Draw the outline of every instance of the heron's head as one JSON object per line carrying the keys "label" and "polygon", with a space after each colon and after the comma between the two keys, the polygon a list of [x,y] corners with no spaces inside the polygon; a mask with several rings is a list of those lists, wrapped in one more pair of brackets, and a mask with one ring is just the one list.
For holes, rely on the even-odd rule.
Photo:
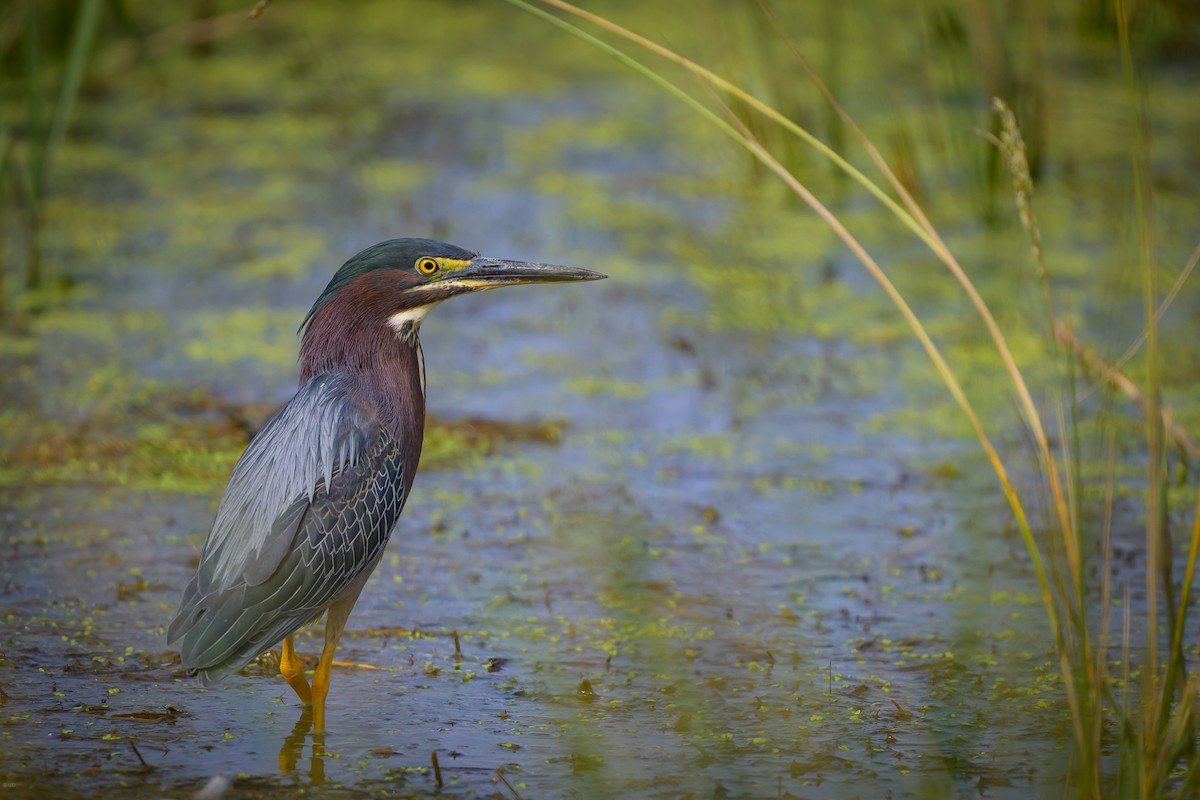
{"label": "heron's head", "polygon": [[441,302],[454,296],[508,285],[598,280],[607,276],[586,269],[486,257],[451,244],[422,238],[398,238],[373,245],[349,259],[335,274],[306,316],[300,330],[308,329],[322,313],[353,314],[387,324],[401,334],[415,333],[428,311]]}
{"label": "heron's head", "polygon": [[336,273],[302,322],[301,381],[327,369],[350,368],[368,371],[380,369],[379,356],[394,351],[395,341],[416,348],[420,323],[434,306],[453,296],[507,285],[597,280],[607,276],[578,268],[484,257],[454,245],[422,238],[403,238],[386,241],[367,248],[348,260]]}

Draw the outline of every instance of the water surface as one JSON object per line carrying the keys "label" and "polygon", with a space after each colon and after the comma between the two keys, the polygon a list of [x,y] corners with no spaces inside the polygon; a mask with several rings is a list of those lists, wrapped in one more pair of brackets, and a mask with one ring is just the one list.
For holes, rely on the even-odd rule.
{"label": "water surface", "polygon": [[[229,795],[411,796],[1056,797],[1068,776],[1069,730],[1053,650],[1025,552],[989,471],[897,315],[821,224],[768,182],[743,155],[618,66],[504,5],[414,4],[271,6],[262,26],[220,43],[207,59],[170,51],[118,71],[104,48],[62,159],[48,216],[47,261],[76,287],[3,339],[0,588],[0,779],[6,796],[187,797],[219,773],[233,780]],[[397,235],[434,236],[493,255],[577,264],[611,274],[603,284],[510,289],[440,306],[422,328],[433,422],[415,492],[340,646],[324,740],[316,740],[269,656],[209,691],[185,677],[163,634],[197,558],[229,470],[251,432],[295,389],[295,327],[338,264],[363,246]],[[956,97],[943,83],[961,65],[901,3],[874,21],[832,8],[791,17],[801,45],[842,76],[838,88],[869,130],[924,167],[922,192],[1038,378],[1050,376],[1027,246],[1004,189],[975,181],[986,103]],[[1045,225],[1057,285],[1071,291],[1082,328],[1100,351],[1120,350],[1137,332],[1138,299],[1123,171],[1129,164],[1117,66],[1091,54],[1107,41],[1079,31],[1054,52],[1078,68],[1053,80],[1055,135],[1043,156]],[[931,258],[814,158],[796,150],[794,165],[856,225],[930,321],[1026,485],[1035,479],[1005,382],[964,301]],[[1196,237],[1195,165],[1182,131],[1200,124],[1195,104],[1171,102],[1194,88],[1192,73],[1152,72],[1161,171],[1183,176],[1159,186],[1164,260],[1177,272]],[[667,37],[753,72],[754,22],[725,27],[715,4],[694,30]],[[1118,501],[1116,538],[1128,554],[1118,577],[1137,589],[1137,479]],[[1198,317],[1195,295],[1185,292],[1163,322],[1168,356],[1182,358]],[[1167,389],[1184,425],[1199,421],[1186,368]],[[1137,475],[1136,412],[1116,404],[1135,434],[1120,475]],[[800,88],[784,98],[820,128],[817,104]],[[662,24],[662,10],[613,10],[632,24]],[[166,12],[130,3],[150,27],[180,24]],[[297,637],[302,653],[316,657],[320,628]]]}

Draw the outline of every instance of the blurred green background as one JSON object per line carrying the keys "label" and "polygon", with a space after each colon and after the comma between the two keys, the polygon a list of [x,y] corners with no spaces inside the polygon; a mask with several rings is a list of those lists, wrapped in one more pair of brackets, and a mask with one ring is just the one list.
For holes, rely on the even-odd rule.
{"label": "blurred green background", "polygon": [[[290,793],[332,796],[1058,797],[1070,783],[1068,719],[1028,560],[986,465],[900,318],[828,229],[751,158],[620,64],[505,3],[470,0],[335,3],[277,0],[249,20],[250,1],[10,0],[0,7],[0,399],[0,779],[6,796],[187,796],[217,772],[233,778],[230,797]],[[788,50],[795,43],[927,210],[998,316],[1041,401],[1058,402],[1064,365],[1048,342],[1036,269],[996,147],[993,95],[1013,106],[1029,150],[1051,283],[1080,339],[1109,361],[1122,354],[1143,326],[1133,174],[1138,128],[1110,2],[778,2],[782,34],[753,2],[588,3],[588,8],[682,51],[769,101],[861,165],[867,162]],[[466,298],[438,309],[423,328],[432,420],[416,492],[344,639],[324,751],[289,733],[299,711],[269,660],[207,692],[186,679],[162,638],[231,467],[251,434],[295,389],[296,325],[337,266],[362,247],[393,236],[431,236],[493,255],[575,264],[610,274],[603,284]],[[1142,0],[1129,5],[1136,95],[1145,100],[1153,258],[1164,288],[1179,276],[1200,239],[1200,11],[1182,0]],[[942,267],[864,193],[812,153],[733,104],[729,108],[863,239],[923,317],[1007,453],[1022,454],[1025,438],[992,347]],[[1101,389],[1082,396],[1080,425],[1088,499],[1103,497],[1104,430],[1117,431],[1114,574],[1121,602],[1140,609],[1141,423],[1135,404]],[[1164,400],[1183,430],[1200,431],[1200,297],[1188,282],[1161,321]],[[1180,460],[1173,489],[1188,512],[1196,480]],[[429,761],[437,751],[445,785],[438,788]]]}

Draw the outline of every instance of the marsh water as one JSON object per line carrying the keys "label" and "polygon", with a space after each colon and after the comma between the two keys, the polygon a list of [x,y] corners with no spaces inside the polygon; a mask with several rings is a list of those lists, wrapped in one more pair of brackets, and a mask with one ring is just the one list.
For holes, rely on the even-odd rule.
{"label": "marsh water", "polygon": [[[145,52],[119,37],[101,41],[57,170],[43,233],[52,291],[36,292],[0,342],[3,456],[0,481],[0,796],[189,797],[217,774],[231,780],[227,796],[676,797],[1057,797],[1070,780],[1068,720],[1054,652],[1027,555],[988,466],[899,317],[830,232],[729,142],[616,62],[503,3],[279,4],[202,54],[152,38]],[[295,389],[296,325],[338,265],[363,246],[398,235],[434,236],[492,255],[576,264],[610,274],[602,284],[507,289],[445,303],[422,326],[431,419],[416,489],[340,645],[324,739],[315,739],[270,655],[207,691],[184,674],[163,633],[196,561],[227,475],[248,438]],[[791,34],[893,160],[912,166],[918,193],[1008,329],[1048,408],[1061,400],[1033,263],[1004,178],[990,177],[987,98],[966,45],[967,11],[829,3],[784,10]],[[1113,37],[1059,9],[1045,53],[1039,203],[1052,276],[1084,336],[1100,353],[1120,354],[1140,329],[1127,98]],[[930,254],[816,157],[786,142],[792,165],[864,236],[944,344],[1025,486],[1037,480],[1007,383],[968,305]],[[757,87],[830,139],[841,135],[755,8],[713,3],[683,27],[683,5],[609,11]],[[1160,252],[1168,282],[1179,272],[1199,234],[1197,54],[1147,60]],[[1139,607],[1141,507],[1136,407],[1102,392],[1082,401],[1084,448],[1098,446],[1087,413],[1114,415],[1135,437],[1121,452],[1114,532],[1123,600]],[[1194,346],[1200,301],[1186,289],[1163,320],[1165,357],[1180,365],[1166,391],[1181,425],[1199,431]],[[1029,62],[1022,24],[997,12],[997,33],[1018,73]],[[170,30],[188,21],[150,3],[130,4],[146,30]],[[322,642],[317,625],[296,638],[311,664]]]}

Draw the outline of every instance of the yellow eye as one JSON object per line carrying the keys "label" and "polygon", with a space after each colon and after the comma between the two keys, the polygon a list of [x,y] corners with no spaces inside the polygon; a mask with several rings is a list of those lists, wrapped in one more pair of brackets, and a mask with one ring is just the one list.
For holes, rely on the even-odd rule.
{"label": "yellow eye", "polygon": [[431,275],[435,273],[439,270],[439,264],[435,259],[428,257],[422,257],[417,260],[416,267],[419,272],[426,275]]}

